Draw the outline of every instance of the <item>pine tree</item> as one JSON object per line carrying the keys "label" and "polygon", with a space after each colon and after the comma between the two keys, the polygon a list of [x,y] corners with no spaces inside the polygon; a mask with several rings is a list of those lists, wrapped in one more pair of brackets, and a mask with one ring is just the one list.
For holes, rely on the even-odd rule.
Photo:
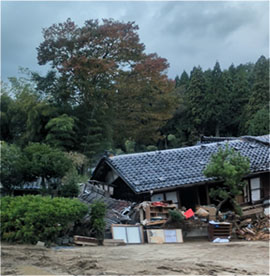
{"label": "pine tree", "polygon": [[220,133],[224,131],[229,118],[229,107],[228,92],[220,66],[217,61],[211,73],[209,86],[207,93],[207,99],[205,107],[207,111],[206,117],[209,123],[212,127],[211,134],[216,136],[220,136]]}
{"label": "pine tree", "polygon": [[[264,126],[269,125],[269,116],[264,117],[260,115],[260,110],[265,110],[269,112],[269,59],[267,59],[263,56],[261,56],[256,63],[254,67],[253,76],[253,80],[254,82],[252,88],[251,93],[248,104],[246,106],[246,119],[245,130],[248,130],[251,135],[251,131],[254,134],[258,133],[268,134],[263,131],[269,131],[269,127],[264,127],[260,131],[257,127],[254,133],[254,127],[250,126],[253,125],[255,120],[258,125]],[[261,122],[257,120],[264,120]],[[259,116],[258,114],[259,111]]]}

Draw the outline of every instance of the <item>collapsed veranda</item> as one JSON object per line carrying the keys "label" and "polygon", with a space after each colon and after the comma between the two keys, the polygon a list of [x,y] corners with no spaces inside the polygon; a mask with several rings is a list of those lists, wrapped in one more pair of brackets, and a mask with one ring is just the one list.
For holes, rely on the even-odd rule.
{"label": "collapsed veranda", "polygon": [[222,185],[222,181],[218,181],[213,178],[207,177],[202,173],[209,162],[212,155],[217,152],[220,148],[225,149],[226,145],[248,158],[250,162],[250,172],[245,178],[248,183],[245,188],[242,195],[237,197],[237,202],[243,205],[250,205],[260,203],[269,198],[269,187],[270,157],[269,153],[270,140],[269,142],[270,135],[264,135],[262,136],[245,136],[237,138],[207,137],[202,137],[200,142],[194,146],[175,149],[129,154],[116,156],[108,155],[101,158],[96,167],[91,178],[91,182],[108,191],[113,198],[125,200],[133,202],[170,200],[177,204],[179,208],[183,207],[195,209],[197,205],[208,205],[216,203],[209,196],[209,190],[218,185]]}

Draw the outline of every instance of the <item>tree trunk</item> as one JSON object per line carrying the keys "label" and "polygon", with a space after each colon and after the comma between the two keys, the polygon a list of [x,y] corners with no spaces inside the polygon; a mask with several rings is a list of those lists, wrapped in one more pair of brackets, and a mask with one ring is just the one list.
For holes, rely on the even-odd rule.
{"label": "tree trunk", "polygon": [[217,207],[216,214],[216,219],[218,219],[218,214],[222,206],[225,202],[229,200],[229,197],[226,198],[220,202],[219,203]]}

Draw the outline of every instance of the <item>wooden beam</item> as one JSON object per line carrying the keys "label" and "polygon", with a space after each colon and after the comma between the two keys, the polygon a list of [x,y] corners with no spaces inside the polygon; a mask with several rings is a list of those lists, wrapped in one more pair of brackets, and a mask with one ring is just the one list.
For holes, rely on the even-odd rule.
{"label": "wooden beam", "polygon": [[180,191],[179,190],[175,193],[177,193],[178,205],[179,210],[182,206],[181,203]]}
{"label": "wooden beam", "polygon": [[196,193],[197,201],[198,205],[201,205],[200,201],[199,190],[197,185],[196,187],[195,190],[196,188]]}
{"label": "wooden beam", "polygon": [[210,205],[210,200],[209,193],[208,184],[205,185],[206,193],[207,205]]}

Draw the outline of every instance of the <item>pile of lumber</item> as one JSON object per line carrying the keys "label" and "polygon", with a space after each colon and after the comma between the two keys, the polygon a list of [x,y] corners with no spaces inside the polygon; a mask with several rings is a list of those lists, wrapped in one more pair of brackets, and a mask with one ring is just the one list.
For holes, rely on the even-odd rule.
{"label": "pile of lumber", "polygon": [[270,240],[270,222],[269,217],[264,215],[259,215],[261,216],[257,216],[244,219],[239,221],[235,223],[236,229],[236,233],[238,237],[239,238],[244,239],[250,241],[263,240],[267,241]]}

